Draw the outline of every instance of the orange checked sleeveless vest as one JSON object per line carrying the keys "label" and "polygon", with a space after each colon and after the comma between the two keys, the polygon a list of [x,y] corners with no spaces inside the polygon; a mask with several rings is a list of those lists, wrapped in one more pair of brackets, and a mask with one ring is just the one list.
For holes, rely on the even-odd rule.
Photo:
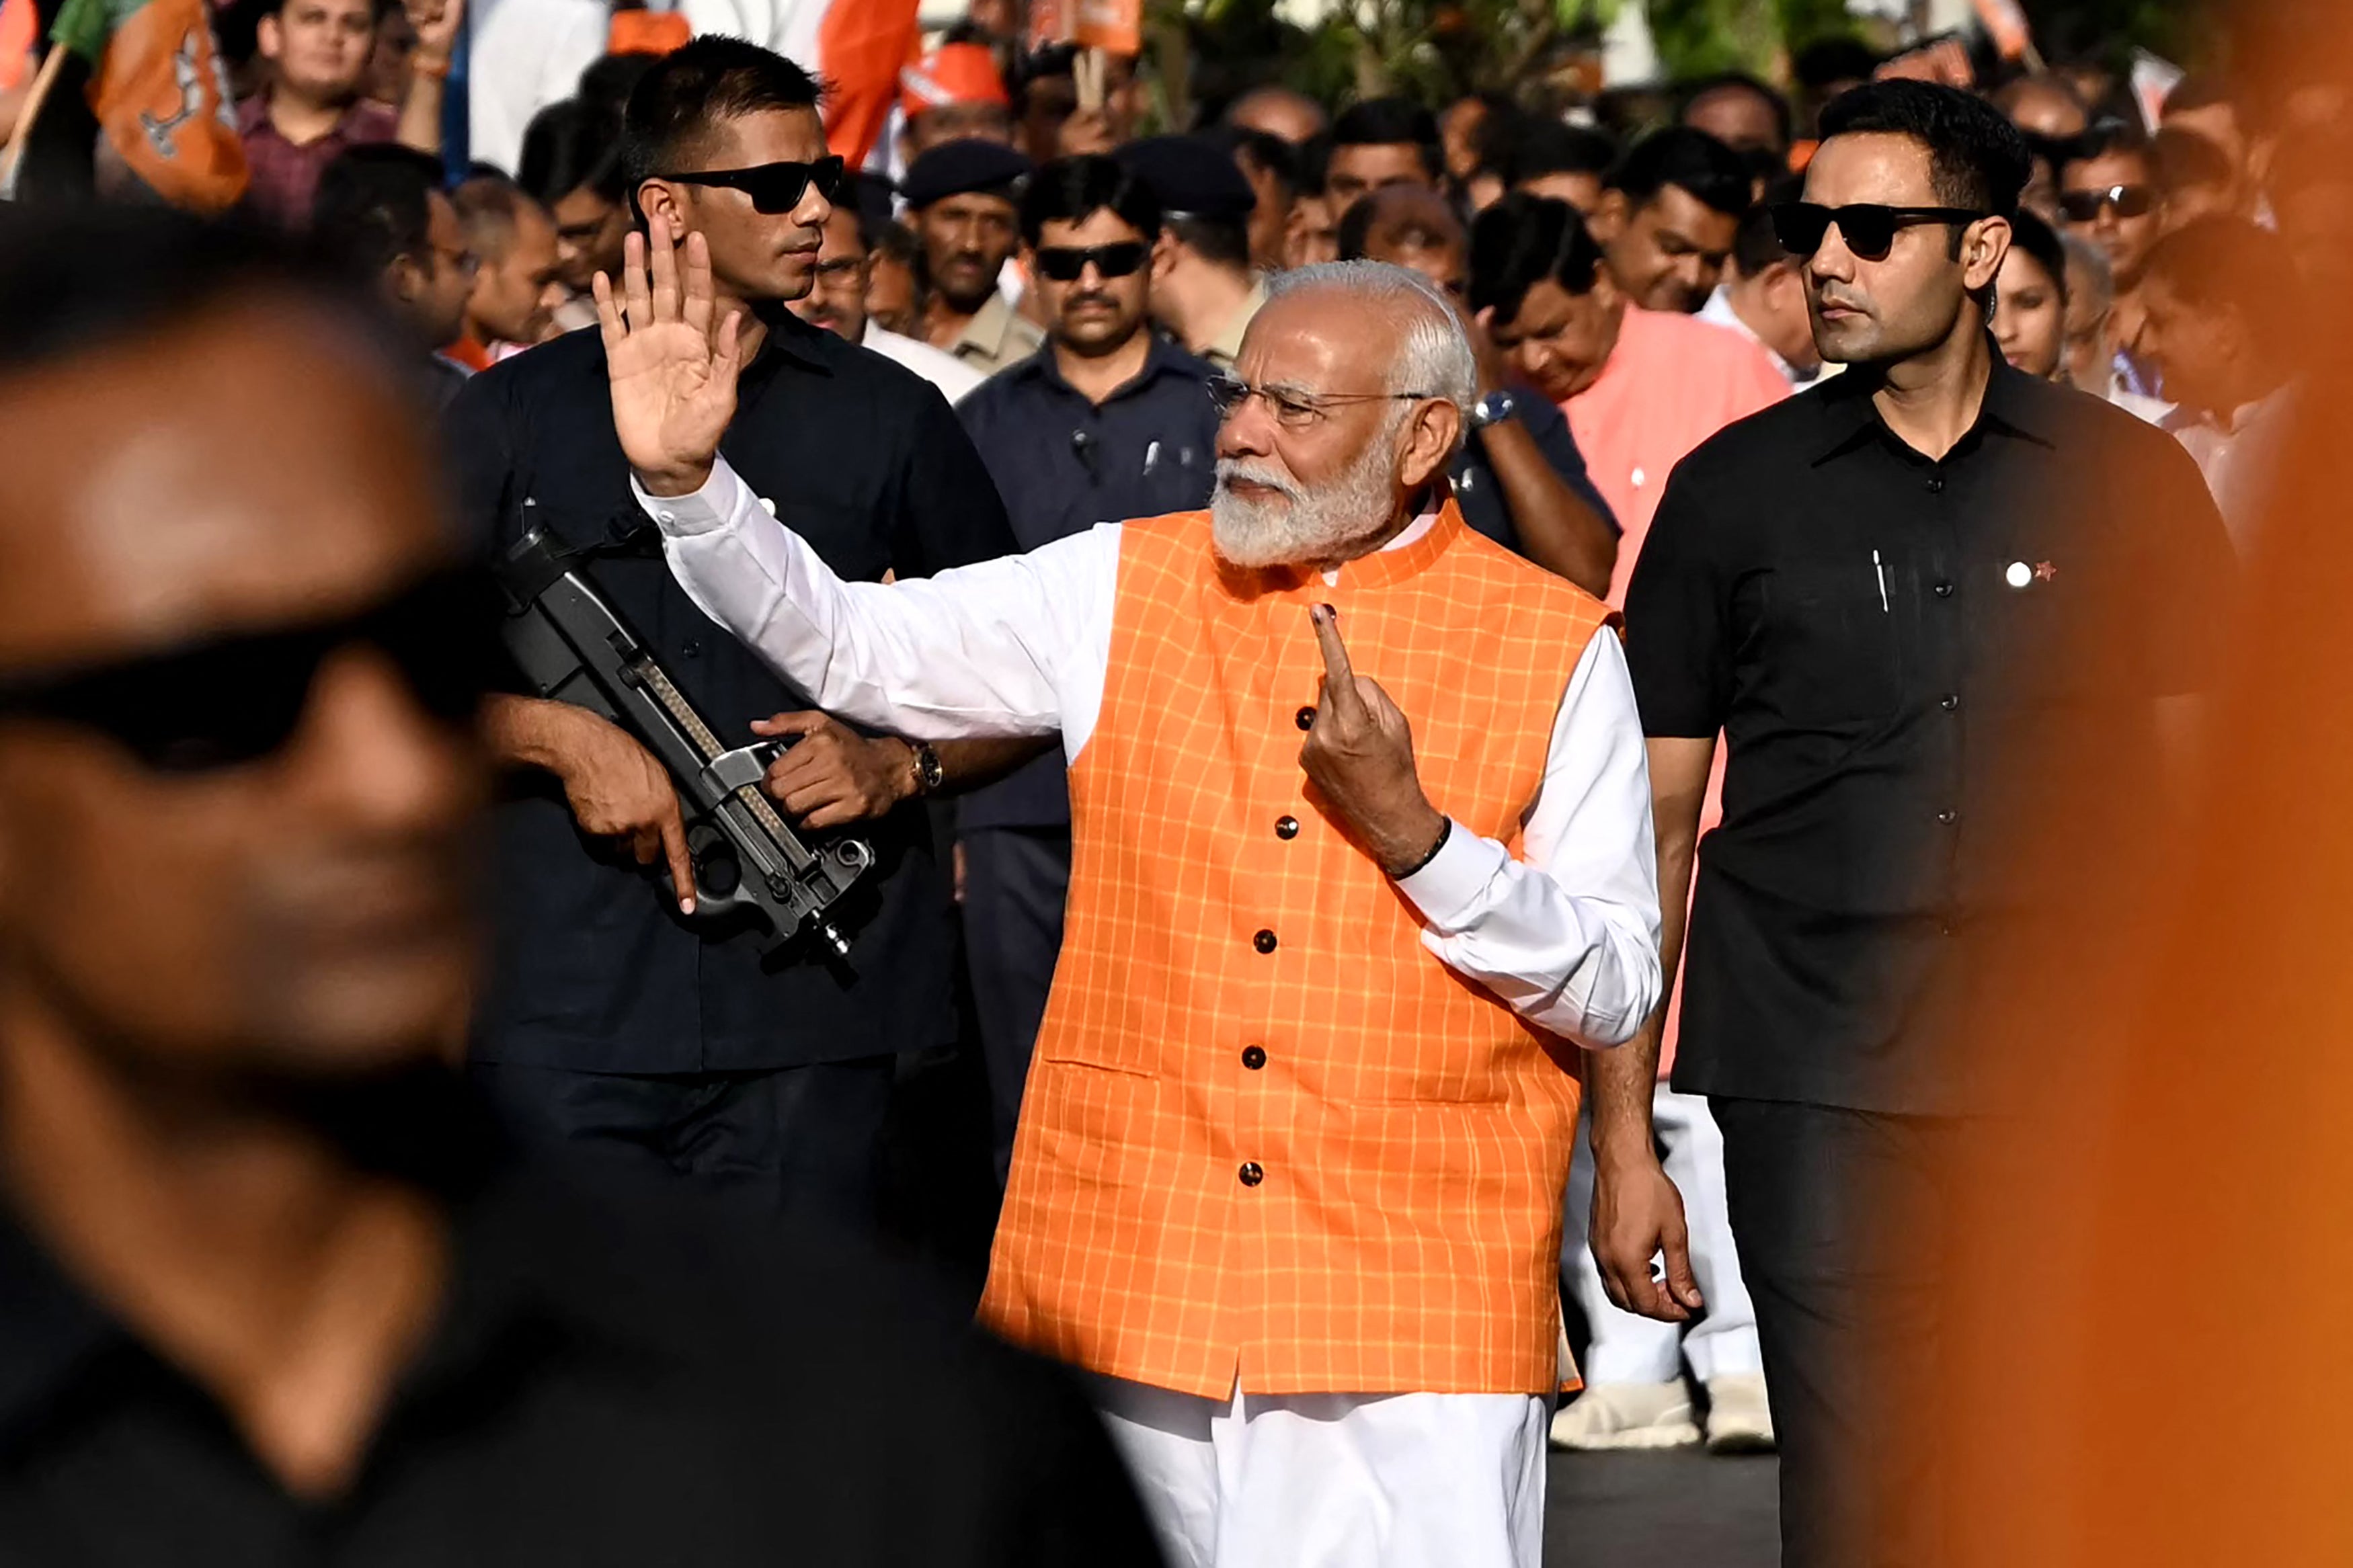
{"label": "orange checked sleeveless vest", "polygon": [[1071,771],[1074,858],[1064,943],[1029,1077],[981,1318],[1013,1341],[1087,1370],[1211,1398],[1250,1393],[1537,1392],[1555,1388],[1560,1210],[1578,1100],[1571,1044],[1538,1033],[1427,951],[1410,903],[1319,809],[1297,759],[1323,668],[1307,606],[1332,602],[1356,671],[1380,681],[1410,721],[1424,789],[1461,827],[1513,845],[1539,787],[1559,700],[1606,608],[1470,531],[1450,501],[1432,531],[1409,545],[1348,563],[1331,586],[1318,574],[1240,573],[1217,560],[1205,511],[1124,525],[1106,689],[1096,729]]}

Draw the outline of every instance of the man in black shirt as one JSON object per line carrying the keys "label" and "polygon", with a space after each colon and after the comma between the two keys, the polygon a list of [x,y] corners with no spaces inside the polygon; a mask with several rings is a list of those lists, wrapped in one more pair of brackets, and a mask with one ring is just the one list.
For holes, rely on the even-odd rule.
{"label": "man in black shirt", "polygon": [[[1210,366],[1153,334],[1146,310],[1151,251],[1163,226],[1160,201],[1137,176],[1109,157],[1080,156],[1046,164],[1022,196],[1020,223],[1029,271],[1049,314],[1048,344],[970,393],[958,411],[1008,506],[1019,548],[1028,551],[1103,523],[1204,508],[1213,485],[1218,417],[1208,391]],[[995,1160],[1000,1183],[1007,1174],[1023,1084],[1059,953],[1071,863],[1070,809],[1062,757],[1051,755],[959,802],[959,829],[965,854],[965,932],[995,1115]]]}
{"label": "man in black shirt", "polygon": [[[465,521],[499,545],[512,542],[525,511],[573,549],[595,552],[586,569],[726,745],[779,733],[802,737],[771,771],[765,788],[802,829],[856,828],[874,847],[878,865],[835,920],[851,941],[847,959],[762,960],[753,931],[699,924],[639,862],[688,875],[672,784],[636,740],[577,707],[517,696],[497,700],[489,715],[494,747],[516,775],[497,816],[495,961],[473,1040],[477,1073],[523,1137],[601,1141],[716,1184],[749,1185],[774,1203],[813,1201],[857,1221],[871,1205],[875,1145],[892,1082],[893,1056],[950,1040],[954,930],[944,847],[934,844],[920,797],[1032,752],[993,745],[921,746],[860,733],[817,712],[703,616],[676,585],[629,492],[598,335],[580,331],[504,363],[470,384],[448,416]],[[849,579],[925,575],[1014,549],[994,487],[944,401],[915,375],[795,319],[782,303],[807,292],[840,165],[828,161],[811,78],[783,58],[739,40],[706,37],[664,58],[633,92],[624,130],[634,197],[657,232],[705,245],[749,361],[724,445],[785,519]]]}
{"label": "man in black shirt", "polygon": [[469,722],[491,664],[490,605],[456,575],[419,419],[396,390],[401,353],[353,301],[252,240],[158,210],[0,224],[0,450],[11,477],[0,532],[0,1563],[153,1568],[174,1564],[914,1564],[1149,1563],[1148,1535],[1092,1416],[1057,1377],[944,1320],[866,1254],[658,1190],[607,1199],[609,1181],[504,1158],[449,1062],[473,981],[474,826],[488,778]]}
{"label": "man in black shirt", "polygon": [[[1719,731],[1728,746],[1721,824],[1700,854],[1674,1088],[1707,1095],[1724,1134],[1732,1223],[1755,1305],[1782,1458],[1784,1560],[1794,1564],[1915,1562],[1929,1521],[1879,1506],[1926,1492],[1930,1465],[1889,1403],[1925,1400],[1935,1388],[1936,1166],[1960,1117],[1975,1110],[1965,1053],[1934,1026],[1947,987],[1981,979],[1937,961],[1971,922],[2015,917],[2036,898],[1997,867],[2019,813],[2060,809],[2056,782],[2010,777],[2029,727],[2057,720],[2146,757],[2136,775],[2160,785],[2166,707],[2209,679],[2232,568],[2220,524],[2184,452],[2162,434],[2107,405],[2008,369],[1987,332],[1989,297],[2030,160],[2022,140],[1988,107],[1952,89],[1892,80],[1854,90],[1828,107],[1802,202],[1777,212],[1781,242],[1803,259],[1818,346],[1849,374],[1728,428],[1682,462],[1671,479],[1628,593],[1628,653],[1650,746],[1671,977],[1701,808]],[[1631,1047],[1594,1063],[1595,1253],[1614,1300],[1662,1318],[1695,1312],[1679,1208],[1649,1142],[1656,1023]],[[2092,643],[2086,626],[2128,630]]]}

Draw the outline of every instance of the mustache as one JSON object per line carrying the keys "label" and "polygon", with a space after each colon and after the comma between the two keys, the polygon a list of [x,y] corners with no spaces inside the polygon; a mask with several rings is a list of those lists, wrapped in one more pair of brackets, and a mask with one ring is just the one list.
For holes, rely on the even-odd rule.
{"label": "mustache", "polygon": [[1220,458],[1215,466],[1216,488],[1219,492],[1228,492],[1232,481],[1239,480],[1257,485],[1274,491],[1293,502],[1303,498],[1304,492],[1294,481],[1281,473],[1239,459]]}

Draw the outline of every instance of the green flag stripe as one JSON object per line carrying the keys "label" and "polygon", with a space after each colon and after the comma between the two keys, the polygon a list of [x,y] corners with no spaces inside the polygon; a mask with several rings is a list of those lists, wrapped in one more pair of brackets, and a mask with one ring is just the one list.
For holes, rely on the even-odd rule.
{"label": "green flag stripe", "polygon": [[100,60],[111,36],[136,12],[145,5],[149,0],[65,0],[49,35],[54,42],[79,55],[95,67]]}

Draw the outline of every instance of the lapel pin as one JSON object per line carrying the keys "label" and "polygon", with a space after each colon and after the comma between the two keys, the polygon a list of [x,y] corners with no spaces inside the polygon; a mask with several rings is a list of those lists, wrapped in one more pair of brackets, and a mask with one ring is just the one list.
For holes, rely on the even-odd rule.
{"label": "lapel pin", "polygon": [[2004,574],[2004,580],[2011,588],[2022,590],[2030,586],[2035,579],[2034,569],[2022,561],[2014,561],[2008,565]]}

